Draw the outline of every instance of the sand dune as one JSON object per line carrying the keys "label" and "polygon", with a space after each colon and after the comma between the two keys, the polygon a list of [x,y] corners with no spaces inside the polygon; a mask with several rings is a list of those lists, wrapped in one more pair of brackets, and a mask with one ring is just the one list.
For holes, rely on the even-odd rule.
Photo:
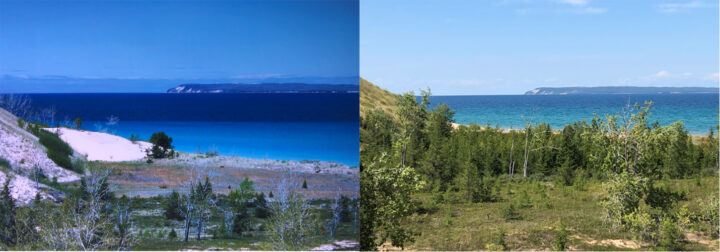
{"label": "sand dune", "polygon": [[69,144],[77,153],[86,157],[90,161],[132,161],[144,159],[146,155],[145,150],[152,147],[152,144],[142,141],[133,142],[125,138],[105,133],[79,130],[64,128],[46,128],[45,130],[52,132],[57,132],[62,140]]}

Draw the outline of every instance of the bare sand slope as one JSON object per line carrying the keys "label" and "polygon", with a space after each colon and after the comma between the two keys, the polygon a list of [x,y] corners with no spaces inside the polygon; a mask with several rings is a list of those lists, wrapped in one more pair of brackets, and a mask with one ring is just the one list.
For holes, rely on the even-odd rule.
{"label": "bare sand slope", "polygon": [[61,168],[48,158],[44,147],[38,142],[38,138],[21,128],[17,124],[17,118],[5,110],[0,109],[0,156],[8,161],[12,166],[14,171],[21,174],[30,174],[35,167],[39,168],[45,176],[50,179],[57,178],[57,182],[69,182],[79,180],[79,177],[74,172]]}
{"label": "bare sand slope", "polygon": [[40,194],[40,197],[44,199],[57,200],[59,193],[53,189],[43,184],[31,180],[24,176],[9,172],[8,173],[0,172],[0,185],[4,185],[6,178],[10,175],[11,180],[9,184],[11,195],[16,201],[22,205],[27,204],[35,198],[36,194]]}
{"label": "bare sand slope", "polygon": [[145,150],[152,147],[152,144],[142,141],[137,141],[133,142],[125,138],[105,133],[71,129],[65,128],[46,128],[45,130],[52,132],[57,132],[61,139],[70,145],[77,153],[86,157],[88,161],[111,161],[115,162],[122,161],[134,161],[143,159],[146,155]]}

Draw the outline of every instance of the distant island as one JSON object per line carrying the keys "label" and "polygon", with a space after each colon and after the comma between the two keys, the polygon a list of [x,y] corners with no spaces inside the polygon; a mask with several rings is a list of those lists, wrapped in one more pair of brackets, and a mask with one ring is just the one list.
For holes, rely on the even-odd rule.
{"label": "distant island", "polygon": [[317,84],[295,83],[271,83],[249,84],[235,83],[237,84],[183,84],[171,89],[167,90],[167,93],[359,93],[359,85],[355,84]]}
{"label": "distant island", "polygon": [[590,94],[686,94],[709,93],[716,93],[720,92],[718,88],[700,87],[650,87],[628,86],[603,86],[601,87],[560,87],[556,88],[546,87],[541,87],[525,92],[525,95],[567,95]]}

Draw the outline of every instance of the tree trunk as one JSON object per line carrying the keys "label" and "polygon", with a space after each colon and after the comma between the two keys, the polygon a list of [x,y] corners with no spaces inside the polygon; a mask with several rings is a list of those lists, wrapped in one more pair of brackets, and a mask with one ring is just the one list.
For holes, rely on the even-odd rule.
{"label": "tree trunk", "polygon": [[[188,242],[190,226],[191,222],[192,214],[187,214],[186,216],[185,225],[185,229],[184,242]],[[189,211],[189,208],[188,209]]]}
{"label": "tree trunk", "polygon": [[529,153],[529,134],[530,130],[529,123],[527,128],[526,126],[526,138],[524,154],[523,174],[523,178],[527,176],[527,168]]}
{"label": "tree trunk", "polygon": [[510,154],[509,167],[509,175],[512,175],[513,173],[512,169],[513,163],[513,157],[514,141],[514,137],[512,138]]}
{"label": "tree trunk", "polygon": [[407,145],[405,144],[404,143],[401,157],[401,167],[405,167],[405,161]]}

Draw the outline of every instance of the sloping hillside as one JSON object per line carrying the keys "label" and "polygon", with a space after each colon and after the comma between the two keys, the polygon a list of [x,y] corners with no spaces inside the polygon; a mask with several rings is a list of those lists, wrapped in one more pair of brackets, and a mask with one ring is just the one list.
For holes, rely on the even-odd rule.
{"label": "sloping hillside", "polygon": [[[13,197],[24,203],[34,198],[39,189],[50,189],[42,184],[37,184],[27,177],[36,167],[40,170],[42,174],[50,180],[56,178],[58,182],[69,182],[79,180],[79,176],[73,172],[60,167],[47,157],[45,148],[38,142],[38,138],[18,126],[16,117],[3,109],[0,109],[0,158],[8,161],[10,167],[3,167],[0,170],[0,185],[2,185],[9,174],[12,178],[10,186]],[[53,197],[42,191],[41,196],[45,198]]]}
{"label": "sloping hillside", "polygon": [[396,109],[396,99],[397,95],[385,90],[362,78],[360,78],[360,114],[362,115],[374,109],[381,109],[386,112],[390,114],[394,114]]}

